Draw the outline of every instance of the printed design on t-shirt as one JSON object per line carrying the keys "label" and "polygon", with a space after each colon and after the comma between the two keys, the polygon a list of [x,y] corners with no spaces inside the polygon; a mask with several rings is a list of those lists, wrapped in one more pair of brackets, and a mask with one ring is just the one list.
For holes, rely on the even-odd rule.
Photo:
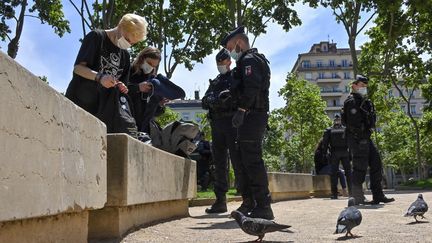
{"label": "printed design on t-shirt", "polygon": [[[120,68],[121,64],[121,60],[120,51],[119,53],[104,53],[101,58],[101,71],[105,74],[111,75],[117,79],[119,79],[121,76],[123,72],[123,68]],[[108,55],[109,54],[109,58],[107,57]]]}

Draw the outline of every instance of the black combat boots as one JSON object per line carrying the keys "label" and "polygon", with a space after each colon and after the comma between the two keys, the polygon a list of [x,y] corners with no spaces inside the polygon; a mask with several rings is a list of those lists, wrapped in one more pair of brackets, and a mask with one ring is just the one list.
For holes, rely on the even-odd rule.
{"label": "black combat boots", "polygon": [[268,195],[263,198],[258,200],[259,199],[256,200],[257,206],[253,209],[249,215],[249,217],[254,218],[261,218],[265,219],[272,220],[274,219],[274,215],[270,205],[271,203],[271,199],[270,195]]}
{"label": "black combat boots", "polygon": [[226,196],[221,197],[223,196],[217,198],[215,202],[211,207],[206,209],[205,212],[209,214],[219,213],[223,213],[227,212]]}
{"label": "black combat boots", "polygon": [[255,208],[256,204],[255,200],[251,197],[243,197],[243,204],[242,202],[241,206],[236,210],[239,211],[246,216]]}

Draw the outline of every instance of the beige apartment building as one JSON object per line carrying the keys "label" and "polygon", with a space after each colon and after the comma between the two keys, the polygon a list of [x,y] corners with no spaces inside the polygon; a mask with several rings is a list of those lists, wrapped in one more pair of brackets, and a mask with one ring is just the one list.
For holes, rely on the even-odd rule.
{"label": "beige apartment building", "polygon": [[[305,53],[299,54],[295,64],[292,70],[293,74],[295,72],[301,77],[314,84],[318,85],[321,91],[321,96],[327,104],[326,112],[332,120],[336,113],[340,113],[345,100],[350,93],[350,88],[349,83],[353,80],[354,76],[352,64],[352,60],[349,48],[337,48],[335,43],[331,43],[328,41],[323,41],[317,44],[313,44],[309,52]],[[422,111],[425,101],[421,94],[421,90],[416,90],[410,103],[411,113],[418,118],[422,115]],[[396,88],[392,88],[387,95],[396,97],[400,96]],[[407,108],[405,103],[401,102],[401,108],[407,112]],[[410,91],[404,90],[405,95]],[[360,54],[359,50],[356,54]]]}

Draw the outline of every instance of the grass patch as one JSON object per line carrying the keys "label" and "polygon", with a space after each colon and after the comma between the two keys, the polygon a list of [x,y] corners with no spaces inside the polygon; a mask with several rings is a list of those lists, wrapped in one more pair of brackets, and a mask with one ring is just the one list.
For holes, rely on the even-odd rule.
{"label": "grass patch", "polygon": [[[214,193],[212,189],[208,189],[207,191],[198,191],[197,194],[197,198],[200,199],[206,198],[207,199],[212,199],[216,198]],[[234,188],[232,188],[228,190],[227,197],[229,198],[237,196],[237,194],[236,196],[237,190]]]}
{"label": "grass patch", "polygon": [[427,178],[429,179],[414,181],[410,181],[406,183],[402,184],[403,185],[405,186],[420,187],[424,189],[432,189],[432,178]]}

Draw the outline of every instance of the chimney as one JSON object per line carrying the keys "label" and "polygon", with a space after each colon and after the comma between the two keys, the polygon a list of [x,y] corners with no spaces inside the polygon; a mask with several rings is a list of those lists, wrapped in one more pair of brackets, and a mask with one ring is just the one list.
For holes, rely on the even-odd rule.
{"label": "chimney", "polygon": [[200,100],[199,94],[199,90],[195,90],[195,100]]}

